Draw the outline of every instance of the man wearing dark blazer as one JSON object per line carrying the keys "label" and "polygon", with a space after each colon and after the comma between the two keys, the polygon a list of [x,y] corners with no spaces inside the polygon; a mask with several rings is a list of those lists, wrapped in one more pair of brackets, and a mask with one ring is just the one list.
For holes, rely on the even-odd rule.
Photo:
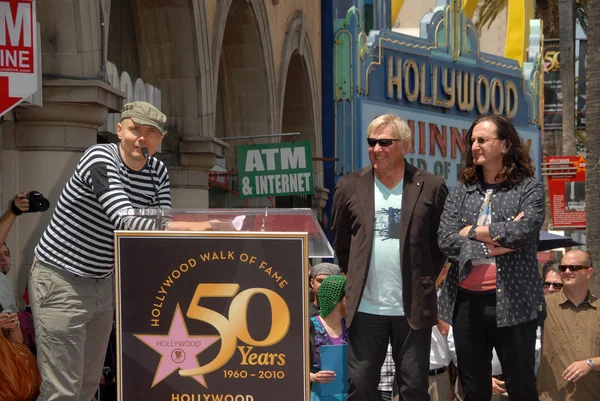
{"label": "man wearing dark blazer", "polygon": [[392,345],[400,396],[404,400],[429,400],[428,389],[429,357],[432,326],[437,323],[437,302],[435,281],[446,260],[437,246],[437,230],[448,190],[443,179],[411,166],[404,158],[410,143],[410,129],[402,119],[389,113],[373,119],[368,128],[368,148],[371,165],[339,179],[334,191],[332,227],[335,248],[339,266],[347,274],[346,301],[349,347],[349,368],[350,384],[347,401],[373,401],[377,399],[377,388],[381,367],[385,358],[388,340]]}

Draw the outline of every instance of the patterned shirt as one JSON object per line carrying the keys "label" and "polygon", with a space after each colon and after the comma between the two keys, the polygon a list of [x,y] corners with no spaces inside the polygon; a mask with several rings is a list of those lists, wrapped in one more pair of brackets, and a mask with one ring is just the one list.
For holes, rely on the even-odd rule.
{"label": "patterned shirt", "polygon": [[[496,267],[495,258],[491,257],[478,260],[472,260],[472,268],[465,280],[459,283],[460,287],[467,290],[480,293],[488,291],[494,291],[496,287]],[[482,204],[477,222],[477,226],[490,226],[492,213],[491,206],[491,202],[494,184],[483,184],[485,191],[485,198]]]}
{"label": "patterned shirt", "polygon": [[[537,265],[537,248],[539,235],[544,219],[544,185],[535,178],[528,178],[519,183],[509,186],[497,185],[492,196],[492,221],[488,228],[491,238],[502,246],[515,251],[496,257],[496,315],[498,327],[506,327],[537,319],[541,322],[546,314],[542,288]],[[440,248],[447,256],[455,261],[450,268],[439,299],[439,318],[451,324],[459,281],[465,280],[471,269],[473,260],[481,259],[490,256],[487,247],[484,243],[459,235],[461,228],[475,224],[484,198],[485,192],[480,184],[471,184],[459,183],[449,195],[446,201],[438,232],[438,240]],[[524,213],[523,217],[515,221],[520,212]]]}
{"label": "patterned shirt", "polygon": [[62,191],[51,220],[35,250],[35,255],[42,261],[55,267],[81,276],[93,278],[103,278],[111,275],[114,267],[114,231],[129,229],[144,230],[155,229],[155,220],[126,214],[134,209],[155,206],[171,208],[169,177],[166,168],[162,162],[152,156],[142,171],[135,171],[127,167],[121,159],[118,144],[103,144],[90,147],[81,158],[74,173]]}

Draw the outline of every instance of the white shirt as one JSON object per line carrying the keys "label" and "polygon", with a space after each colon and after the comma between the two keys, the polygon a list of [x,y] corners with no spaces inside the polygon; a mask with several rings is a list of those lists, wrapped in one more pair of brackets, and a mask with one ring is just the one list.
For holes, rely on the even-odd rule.
{"label": "white shirt", "polygon": [[447,367],[450,363],[451,359],[447,340],[447,336],[442,335],[436,325],[432,329],[432,333],[430,353],[430,364],[429,369],[433,370]]}
{"label": "white shirt", "polygon": [[392,316],[404,316],[404,311],[402,297],[402,278],[400,262],[400,228],[403,187],[403,179],[394,188],[389,189],[375,177],[374,184],[374,225],[372,253],[365,287],[358,310],[359,312],[377,315]]}

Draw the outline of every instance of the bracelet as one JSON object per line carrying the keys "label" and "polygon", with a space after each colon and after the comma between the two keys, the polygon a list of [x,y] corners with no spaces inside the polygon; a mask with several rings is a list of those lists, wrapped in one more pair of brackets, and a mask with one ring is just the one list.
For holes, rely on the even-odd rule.
{"label": "bracelet", "polygon": [[17,216],[20,216],[23,212],[22,210],[17,207],[13,199],[10,206],[11,207],[11,211]]}

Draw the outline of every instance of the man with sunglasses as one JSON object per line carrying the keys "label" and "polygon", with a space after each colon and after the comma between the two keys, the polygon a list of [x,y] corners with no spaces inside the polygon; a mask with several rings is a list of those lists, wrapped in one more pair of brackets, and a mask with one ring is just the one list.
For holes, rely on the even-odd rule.
{"label": "man with sunglasses", "polygon": [[437,230],[448,190],[442,178],[413,167],[404,158],[410,144],[411,130],[402,119],[390,113],[375,118],[368,127],[367,145],[371,165],[339,179],[333,194],[332,232],[339,266],[347,275],[346,303],[349,345],[348,359],[350,383],[347,401],[376,401],[381,368],[386,356],[388,342],[391,343],[400,398],[407,400],[429,400],[428,388],[431,329],[437,322],[437,297],[434,283],[446,260],[437,246]]}
{"label": "man with sunglasses", "polygon": [[600,300],[589,292],[588,285],[593,273],[592,261],[589,253],[579,250],[571,250],[564,255],[559,266],[563,284],[562,291],[547,295],[546,298],[548,315],[544,323],[542,341],[542,358],[538,380],[538,388],[541,401],[575,400],[579,401],[598,400],[600,388],[600,320]]}

